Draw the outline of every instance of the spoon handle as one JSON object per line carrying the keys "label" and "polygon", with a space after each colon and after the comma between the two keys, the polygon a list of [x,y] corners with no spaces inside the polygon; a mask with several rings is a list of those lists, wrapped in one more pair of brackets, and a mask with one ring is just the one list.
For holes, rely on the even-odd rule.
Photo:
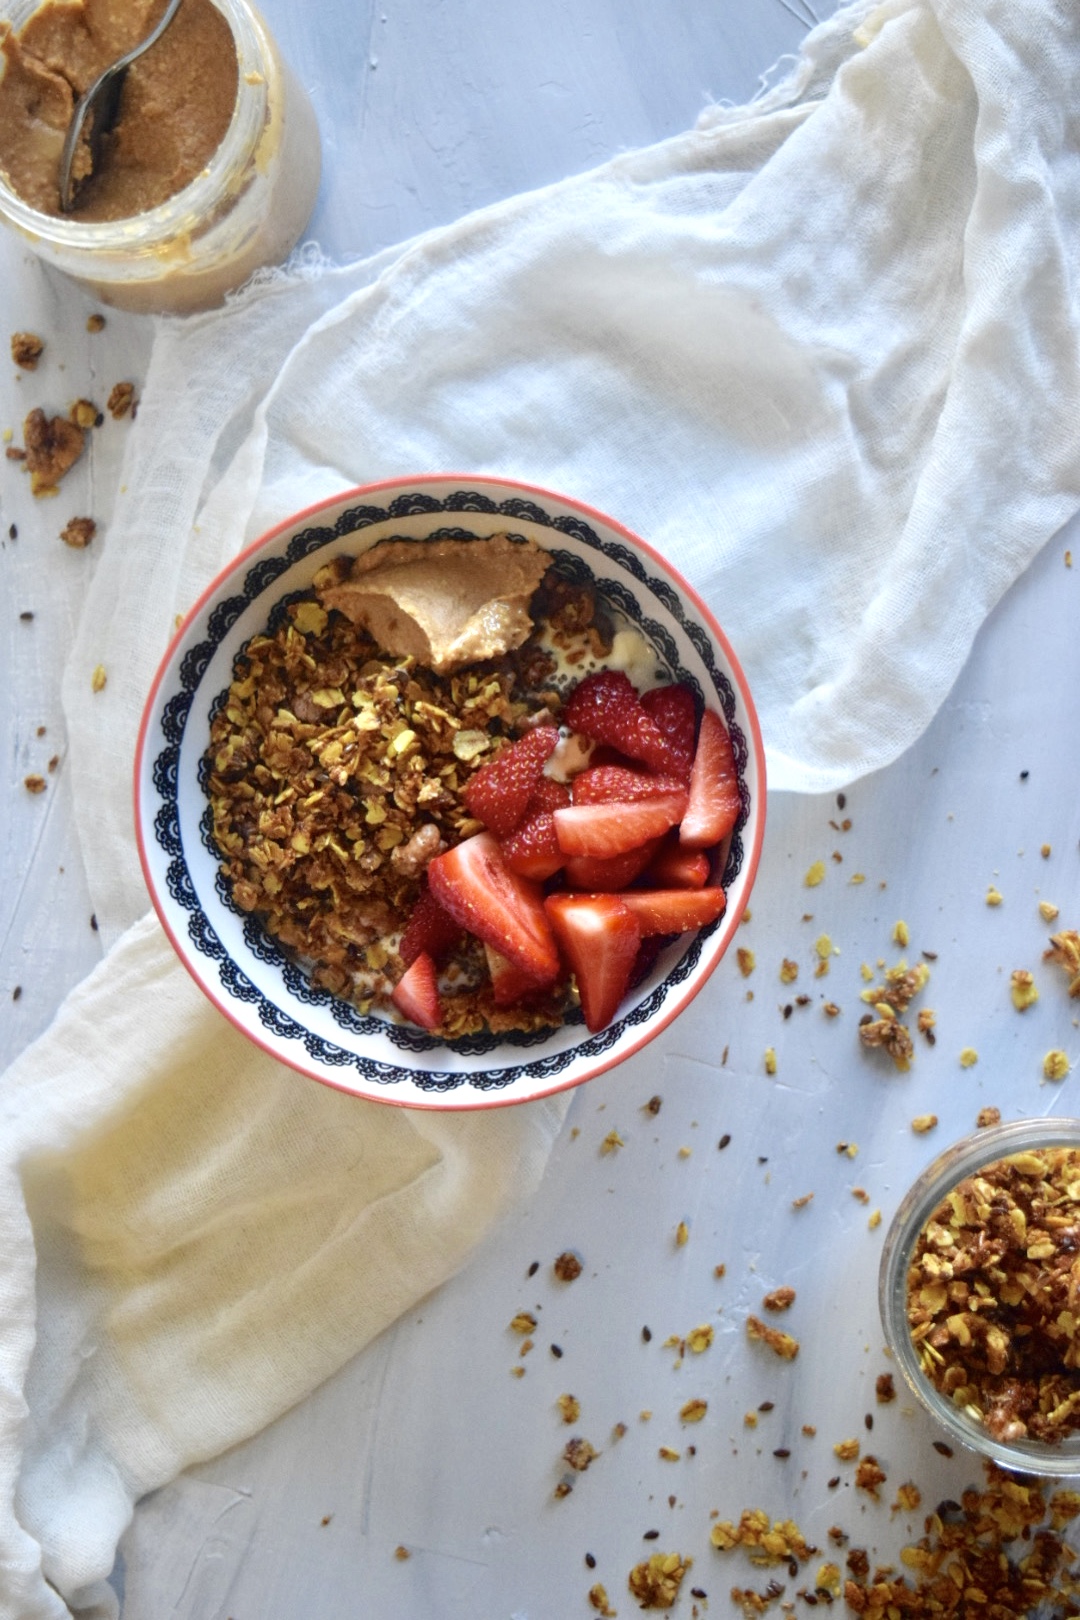
{"label": "spoon handle", "polygon": [[91,127],[91,175],[96,164],[100,139],[116,122],[123,79],[130,65],[157,42],[176,14],[182,0],[170,0],[164,12],[151,32],[123,56],[103,70],[78,100],[66,133],[59,164],[59,197],[61,213],[73,211],[78,184],[73,175],[74,162],[90,112],[97,114]]}

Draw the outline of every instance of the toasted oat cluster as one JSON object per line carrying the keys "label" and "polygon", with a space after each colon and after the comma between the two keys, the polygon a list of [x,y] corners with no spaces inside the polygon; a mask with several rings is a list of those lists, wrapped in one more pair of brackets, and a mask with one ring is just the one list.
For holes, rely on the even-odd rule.
{"label": "toasted oat cluster", "polygon": [[994,1438],[1005,1441],[1028,1437],[1052,1443],[1080,1429],[1080,1149],[1054,1148],[1022,1152],[1002,1159],[958,1183],[936,1209],[916,1241],[907,1278],[907,1315],[924,1373],[940,1391],[982,1423]]}
{"label": "toasted oat cluster", "polygon": [[[543,707],[543,691],[526,696],[515,658],[440,677],[409,659],[389,660],[362,630],[310,600],[292,604],[281,627],[248,642],[226,700],[211,727],[209,791],[215,837],[237,904],[260,917],[268,932],[308,965],[314,982],[366,1009],[393,989],[394,943],[417,898],[425,865],[438,851],[480,830],[460,795],[465,783],[532,711]],[[521,1013],[496,1009],[482,989],[470,991],[468,952],[458,965],[460,994],[448,999],[454,1034],[481,1028],[521,1027]],[[541,1003],[526,1014],[535,1024],[559,1019],[561,1008]]]}

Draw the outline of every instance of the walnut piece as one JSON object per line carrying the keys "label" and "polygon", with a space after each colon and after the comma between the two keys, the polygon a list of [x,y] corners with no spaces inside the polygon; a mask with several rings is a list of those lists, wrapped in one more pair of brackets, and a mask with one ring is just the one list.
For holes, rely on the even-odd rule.
{"label": "walnut piece", "polygon": [[10,342],[12,361],[24,370],[32,371],[36,370],[39,359],[44,349],[44,341],[35,334],[27,332],[17,332],[12,334]]}
{"label": "walnut piece", "polygon": [[61,480],[82,454],[85,440],[83,431],[75,424],[59,416],[48,419],[41,407],[36,407],[26,417],[23,426],[25,465],[31,476],[31,491],[36,496],[55,494]]}
{"label": "walnut piece", "polygon": [[60,533],[60,537],[66,545],[75,549],[85,549],[93,539],[96,533],[96,523],[94,519],[83,517],[72,517]]}
{"label": "walnut piece", "polygon": [[113,419],[121,419],[134,409],[135,401],[135,387],[131,382],[120,382],[113,386],[107,400],[107,408]]}

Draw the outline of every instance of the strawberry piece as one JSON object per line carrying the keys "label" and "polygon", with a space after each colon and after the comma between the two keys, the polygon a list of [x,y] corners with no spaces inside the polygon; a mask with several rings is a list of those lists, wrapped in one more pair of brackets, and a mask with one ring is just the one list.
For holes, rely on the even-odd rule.
{"label": "strawberry piece", "polygon": [[702,851],[684,848],[677,840],[678,834],[673,834],[674,841],[667,839],[663,842],[645,874],[646,882],[656,889],[700,889],[707,883],[710,875],[711,863],[708,855]]}
{"label": "strawberry piece", "polygon": [[510,961],[486,943],[484,949],[493,988],[495,1005],[500,1006],[511,1006],[523,1000],[544,986],[538,986],[537,981],[523,972],[520,967]]}
{"label": "strawberry piece", "polygon": [[695,749],[697,726],[696,707],[693,692],[683,683],[649,689],[642,693],[640,699],[642,707],[664,736],[668,747],[669,761],[666,767],[684,783],[689,780]]}
{"label": "strawberry piece", "polygon": [[562,868],[566,858],[558,844],[552,810],[570,805],[570,791],[566,785],[546,776],[541,776],[527,806],[525,817],[508,837],[502,840],[503,855],[511,869],[519,875],[541,883]]}
{"label": "strawberry piece", "polygon": [[587,767],[573,779],[571,793],[574,804],[617,802],[628,803],[654,797],[662,793],[685,791],[686,779],[673,776],[657,776],[619,765],[596,765]]}
{"label": "strawberry piece", "polygon": [[391,1000],[405,1018],[427,1030],[436,1030],[442,1021],[437,986],[435,965],[430,955],[421,951],[391,993]]}
{"label": "strawberry piece", "polygon": [[622,671],[602,670],[586,676],[576,687],[564,707],[563,718],[566,725],[597,742],[614,748],[633,759],[641,760],[654,771],[663,772],[669,768],[669,747],[664,735],[644,709],[629,678]]}
{"label": "strawberry piece", "polygon": [[534,728],[503,749],[472,776],[464,788],[462,795],[470,813],[500,837],[508,835],[521,821],[547,761],[558,743],[559,735],[556,726],[544,724]]}
{"label": "strawberry piece", "polygon": [[398,953],[406,968],[413,963],[422,952],[437,962],[451,951],[461,938],[462,926],[444,910],[426,887],[422,891],[402,935]]}
{"label": "strawberry piece", "polygon": [[698,889],[650,890],[629,891],[619,897],[637,919],[642,936],[675,934],[703,927],[721,915],[726,905],[725,892],[717,886]]}
{"label": "strawberry piece", "polygon": [[683,789],[631,803],[618,802],[577,805],[553,812],[559,845],[567,855],[607,856],[621,854],[661,835],[682,819],[687,807],[687,792]]}
{"label": "strawberry piece", "polygon": [[559,846],[553,813],[549,810],[541,810],[527,816],[502,843],[503,854],[507,864],[514,873],[537,882],[542,882],[564,867],[566,857]]}
{"label": "strawberry piece", "polygon": [[635,989],[647,978],[666,943],[665,937],[660,935],[651,935],[642,938],[631,974],[628,988]]}
{"label": "strawberry piece", "polygon": [[702,719],[691,776],[689,804],[680,826],[680,842],[685,847],[693,849],[707,848],[717,843],[731,832],[738,818],[741,807],[736,767],[730,738],[721,716],[707,709]]}
{"label": "strawberry piece", "polygon": [[564,877],[569,888],[588,891],[617,892],[628,887],[650,863],[658,846],[658,840],[649,840],[645,845],[618,855],[606,857],[576,856],[565,858]]}
{"label": "strawberry piece", "polygon": [[429,887],[437,900],[461,925],[520,968],[536,984],[551,983],[558,975],[560,966],[558,952],[538,887],[513,872],[507,865],[497,842],[490,833],[479,833],[432,859],[427,869]]}
{"label": "strawberry piece", "polygon": [[552,925],[576,979],[587,1028],[594,1033],[610,1024],[626,991],[637,957],[641,934],[635,918],[618,896],[607,894],[585,895],[551,895],[545,903]]}

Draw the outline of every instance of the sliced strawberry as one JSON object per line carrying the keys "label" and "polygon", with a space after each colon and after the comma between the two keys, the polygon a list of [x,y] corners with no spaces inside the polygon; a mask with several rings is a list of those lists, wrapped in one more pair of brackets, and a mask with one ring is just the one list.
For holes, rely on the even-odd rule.
{"label": "sliced strawberry", "polygon": [[684,789],[627,804],[619,802],[577,805],[553,812],[558,842],[567,855],[607,856],[620,854],[662,834],[681,821],[687,806],[687,795]]}
{"label": "sliced strawberry", "polygon": [[720,887],[698,889],[650,890],[633,890],[621,895],[620,899],[637,919],[642,936],[675,934],[703,927],[721,915],[726,905],[726,896]]}
{"label": "sliced strawberry", "polygon": [[631,974],[628,988],[635,989],[647,978],[665,945],[665,936],[657,935],[651,935],[642,938]]}
{"label": "sliced strawberry", "polygon": [[697,727],[696,708],[693,692],[684,683],[654,688],[643,692],[640,699],[643,708],[662,733],[667,743],[669,763],[664,767],[686,783],[689,779],[694,754]]}
{"label": "sliced strawberry", "polygon": [[669,748],[663,733],[645,711],[629,678],[621,671],[602,670],[586,676],[576,687],[564,707],[563,718],[566,725],[599,743],[612,747],[633,759],[641,760],[653,770],[663,772],[669,768]]}
{"label": "sliced strawberry", "polygon": [[553,813],[549,810],[540,810],[527,816],[502,843],[504,857],[509,868],[518,875],[542,883],[563,867],[567,858],[558,844]]}
{"label": "sliced strawberry", "polygon": [[527,805],[526,813],[530,814],[543,810],[552,811],[569,805],[571,801],[571,790],[565,783],[547,775],[541,775]]}
{"label": "sliced strawberry", "polygon": [[435,963],[427,953],[421,951],[391,993],[391,1000],[405,1018],[427,1030],[436,1030],[442,1021],[437,987]]}
{"label": "sliced strawberry", "polygon": [[630,803],[653,797],[663,793],[685,791],[686,779],[673,776],[659,776],[617,765],[599,765],[586,768],[574,778],[571,789],[573,804],[616,802]]}
{"label": "sliced strawberry", "polygon": [[538,886],[517,875],[507,866],[498,843],[489,832],[473,836],[435,858],[427,865],[428,884],[437,901],[465,928],[516,965],[537,984],[550,983],[559,975],[559,957]]}
{"label": "sliced strawberry", "polygon": [[639,847],[621,854],[607,857],[577,856],[565,857],[564,877],[569,888],[585,891],[617,892],[627,888],[651,862],[658,847],[658,840],[654,839]]}
{"label": "sliced strawberry", "polygon": [[690,800],[680,826],[680,843],[691,849],[708,848],[727,836],[735,825],[741,809],[736,766],[730,738],[721,716],[707,709],[702,719],[690,782]]}
{"label": "sliced strawberry", "polygon": [[499,836],[507,836],[521,821],[547,761],[558,743],[559,734],[556,726],[544,724],[534,728],[502,750],[471,777],[462,794],[470,813]]}
{"label": "sliced strawberry", "polygon": [[536,980],[523,972],[520,967],[510,961],[489,945],[485,943],[484,948],[493,988],[495,1005],[500,1006],[514,1005],[540,988]]}
{"label": "sliced strawberry", "polygon": [[576,895],[561,894],[549,897],[545,903],[553,927],[575,977],[587,1027],[594,1033],[611,1022],[625,993],[637,958],[640,936],[638,924],[628,908],[614,894]]}
{"label": "sliced strawberry", "polygon": [[684,848],[678,841],[678,833],[673,833],[671,839],[665,839],[645,873],[646,883],[657,889],[700,889],[708,882],[711,866],[709,856],[702,851]]}
{"label": "sliced strawberry", "polygon": [[424,952],[437,962],[452,950],[461,938],[462,926],[445,911],[426,887],[422,891],[405,927],[399,947],[399,954],[406,967],[410,965]]}

